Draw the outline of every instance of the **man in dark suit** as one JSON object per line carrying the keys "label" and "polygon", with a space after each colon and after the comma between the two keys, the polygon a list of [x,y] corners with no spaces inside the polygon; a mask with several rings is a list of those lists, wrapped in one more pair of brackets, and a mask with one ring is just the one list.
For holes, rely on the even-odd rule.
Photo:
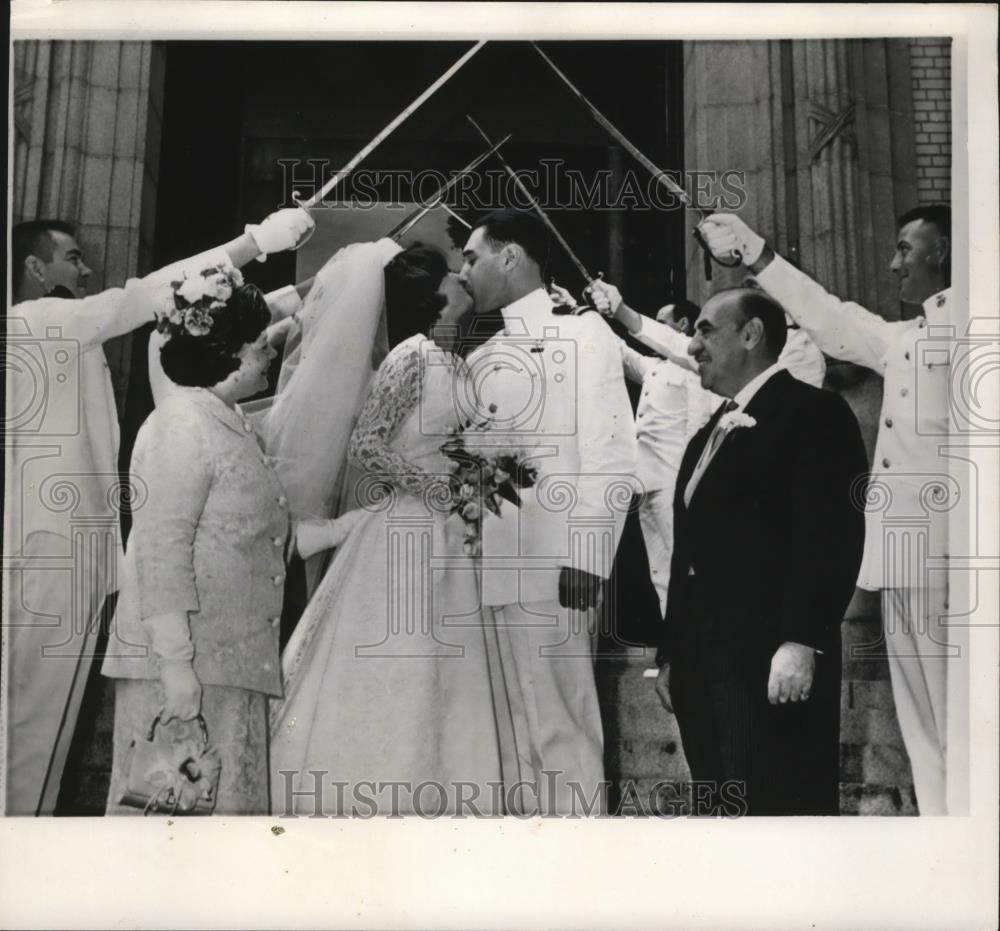
{"label": "man in dark suit", "polygon": [[759,290],[740,288],[717,293],[705,304],[688,351],[698,365],[702,386],[729,399],[691,440],[682,459],[675,494],[675,538],[657,690],[668,709],[675,711],[693,781],[713,785],[716,799],[744,799],[746,814],[838,814],[839,790],[840,624],[853,593],[864,541],[863,504],[868,465],[858,423],[844,399],[798,381],[776,363],[787,336],[782,307]]}

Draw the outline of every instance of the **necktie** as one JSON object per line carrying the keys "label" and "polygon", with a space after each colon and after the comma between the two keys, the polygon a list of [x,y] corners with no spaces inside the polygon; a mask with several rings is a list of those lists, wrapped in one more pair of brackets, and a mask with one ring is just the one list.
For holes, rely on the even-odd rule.
{"label": "necktie", "polygon": [[727,430],[723,423],[724,415],[738,409],[739,405],[734,400],[730,400],[722,406],[722,413],[716,423],[706,445],[686,487],[684,497],[685,505],[689,506],[694,490],[725,437]]}

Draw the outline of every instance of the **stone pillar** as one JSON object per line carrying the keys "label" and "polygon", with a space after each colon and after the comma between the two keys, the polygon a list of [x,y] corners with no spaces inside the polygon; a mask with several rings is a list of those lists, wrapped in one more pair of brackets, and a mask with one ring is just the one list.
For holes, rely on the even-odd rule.
{"label": "stone pillar", "polygon": [[[719,185],[710,182],[708,172],[741,172],[748,198],[739,211],[749,224],[769,237],[786,235],[783,218],[786,193],[783,139],[779,42],[685,42],[684,60],[685,132],[685,167],[691,192],[706,207],[709,199],[722,194]],[[711,282],[704,279],[702,251],[691,236],[687,241],[687,296],[701,305],[714,290],[740,283],[747,271],[713,265]],[[689,211],[686,225],[693,228],[699,217]],[[784,244],[780,237],[777,242],[780,249]]]}
{"label": "stone pillar", "polygon": [[[909,49],[905,40],[882,39],[686,43],[684,76],[686,104],[685,157],[687,171],[740,171],[744,174],[747,198],[739,213],[784,255],[835,293],[895,320],[899,315],[897,291],[887,271],[894,243],[896,215],[917,204]],[[714,267],[712,282],[704,282],[700,250],[692,241],[688,253],[689,296],[700,302],[720,286],[738,283],[746,273]]]}
{"label": "stone pillar", "polygon": [[[700,172],[740,171],[747,196],[738,212],[783,255],[842,298],[855,301],[889,319],[899,319],[898,288],[889,272],[898,215],[917,204],[912,86],[909,45],[904,39],[685,43],[685,169]],[[827,384],[844,394],[858,417],[870,453],[874,448],[882,383],[873,373],[830,360]],[[689,239],[687,259],[688,295],[699,304],[718,288],[738,284],[747,276],[743,267],[728,270],[715,264],[711,283],[703,278],[701,249]]]}
{"label": "stone pillar", "polygon": [[[21,41],[14,44],[15,63],[13,221],[40,218],[65,220],[76,224],[79,240],[92,271],[90,293],[123,284],[126,279],[149,271],[156,198],[162,104],[164,51],[161,45],[149,42]],[[118,401],[122,402],[127,381],[131,340],[125,337],[105,345]]]}

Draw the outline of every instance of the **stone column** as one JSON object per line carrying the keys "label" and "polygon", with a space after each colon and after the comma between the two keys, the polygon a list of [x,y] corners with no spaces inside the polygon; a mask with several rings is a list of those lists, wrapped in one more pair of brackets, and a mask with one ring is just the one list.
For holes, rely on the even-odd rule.
{"label": "stone column", "polygon": [[[148,42],[24,41],[14,43],[15,67],[13,221],[40,218],[65,220],[76,224],[79,241],[93,273],[90,283],[91,294],[123,283],[126,279],[149,271],[156,198],[162,104],[164,51],[160,44]],[[118,401],[122,402],[127,381],[131,340],[126,337],[107,343],[106,349]]]}
{"label": "stone column", "polygon": [[[685,165],[689,190],[706,207],[712,198],[723,194],[719,184],[711,182],[708,172],[740,171],[748,198],[738,211],[749,224],[770,238],[776,236],[779,248],[785,244],[780,237],[786,232],[782,220],[786,195],[784,155],[782,136],[780,49],[778,42],[685,42],[684,63],[685,128]],[[744,268],[729,270],[714,264],[710,283],[704,277],[702,251],[692,237],[687,238],[687,289],[689,298],[701,305],[717,289],[737,284],[747,276]],[[686,217],[689,228],[697,224],[698,216],[690,211]]]}
{"label": "stone column", "polygon": [[[909,50],[905,39],[685,43],[685,158],[687,171],[743,171],[747,196],[738,213],[773,243],[777,250],[842,298],[854,300],[891,319],[899,318],[897,291],[888,272],[894,240],[896,215],[917,204]],[[730,273],[716,266],[710,284],[703,279],[700,251],[692,241],[688,253],[689,296],[700,302],[720,286],[737,283],[745,274],[738,269]]]}

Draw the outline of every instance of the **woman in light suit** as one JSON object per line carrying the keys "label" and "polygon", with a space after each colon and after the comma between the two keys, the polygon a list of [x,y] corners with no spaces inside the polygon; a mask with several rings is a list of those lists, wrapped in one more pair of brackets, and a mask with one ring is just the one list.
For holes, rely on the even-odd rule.
{"label": "woman in light suit", "polygon": [[119,804],[128,778],[124,761],[132,738],[146,734],[157,713],[178,739],[197,737],[195,720],[200,713],[222,761],[215,814],[260,814],[268,812],[268,697],[282,694],[278,642],[289,523],[287,501],[251,426],[236,403],[266,388],[266,374],[273,355],[265,329],[272,317],[261,293],[232,270],[220,267],[183,281],[175,290],[174,305],[158,316],[158,329],[168,337],[160,352],[164,372],[175,385],[141,428],[130,465],[137,497],[120,603],[103,673],[116,679],[114,757],[107,813],[137,813],[139,809]]}

